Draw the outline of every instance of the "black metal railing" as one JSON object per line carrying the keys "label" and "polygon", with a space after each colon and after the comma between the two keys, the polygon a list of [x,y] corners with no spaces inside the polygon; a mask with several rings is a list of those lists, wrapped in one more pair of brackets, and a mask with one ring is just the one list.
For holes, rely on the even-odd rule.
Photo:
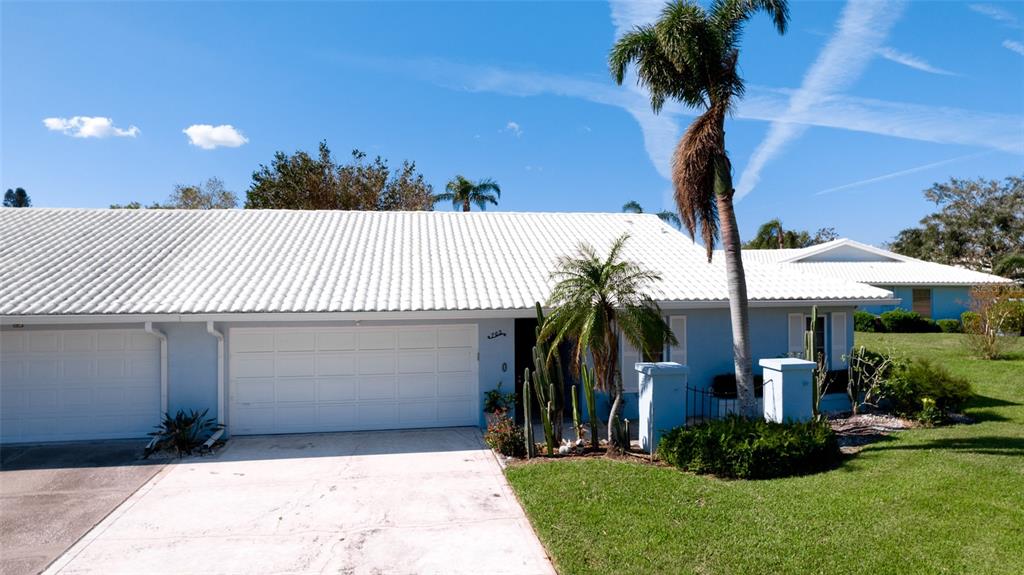
{"label": "black metal railing", "polygon": [[[741,413],[739,401],[735,393],[721,393],[712,388],[699,388],[686,386],[686,424],[691,425],[712,420],[721,419],[729,415]],[[761,393],[762,388],[758,385],[755,401],[762,400]]]}

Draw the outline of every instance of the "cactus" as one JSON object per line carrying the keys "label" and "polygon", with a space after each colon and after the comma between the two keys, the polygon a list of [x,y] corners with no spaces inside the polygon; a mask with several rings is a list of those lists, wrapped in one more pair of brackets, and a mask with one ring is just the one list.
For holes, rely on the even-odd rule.
{"label": "cactus", "polygon": [[594,449],[599,448],[598,429],[598,419],[596,411],[595,379],[593,371],[589,369],[586,365],[581,365],[581,378],[584,388],[584,396],[587,402],[590,427],[591,442]]}
{"label": "cactus", "polygon": [[812,306],[810,321],[810,329],[805,331],[804,335],[805,353],[805,360],[814,362],[816,365],[812,379],[811,391],[812,395],[812,415],[816,420],[819,416],[819,408],[820,400],[827,385],[826,376],[825,357],[815,357],[815,331],[817,324],[818,315],[817,306]]}
{"label": "cactus", "polygon": [[576,432],[578,441],[583,439],[583,426],[581,421],[578,398],[578,390],[577,385],[573,384],[571,388],[572,411],[573,421],[573,426]]}
{"label": "cactus", "polygon": [[565,385],[560,358],[557,353],[552,355],[547,342],[542,341],[540,336],[545,320],[540,304],[536,302],[536,311],[538,323],[536,330],[537,344],[533,349],[533,358],[534,368],[532,372],[534,387],[533,391],[541,411],[541,417],[545,432],[545,442],[550,446],[558,447],[562,442],[563,419],[563,399]]}
{"label": "cactus", "polygon": [[523,389],[524,433],[527,459],[536,456],[536,444],[534,438],[532,416],[532,409],[531,405],[532,401],[531,383],[531,373],[529,368],[524,369]]}

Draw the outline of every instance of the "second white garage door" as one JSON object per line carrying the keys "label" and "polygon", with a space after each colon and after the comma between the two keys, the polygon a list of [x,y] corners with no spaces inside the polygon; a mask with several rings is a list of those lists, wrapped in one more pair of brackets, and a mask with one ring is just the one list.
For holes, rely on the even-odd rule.
{"label": "second white garage door", "polygon": [[232,328],[229,333],[229,426],[233,434],[291,433],[478,425],[477,325],[428,326],[320,328]]}

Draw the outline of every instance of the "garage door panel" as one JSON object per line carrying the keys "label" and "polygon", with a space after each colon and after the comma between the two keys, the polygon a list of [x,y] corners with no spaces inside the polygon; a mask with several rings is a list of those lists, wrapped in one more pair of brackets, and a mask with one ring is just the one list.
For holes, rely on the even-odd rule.
{"label": "garage door panel", "polygon": [[431,374],[435,373],[437,366],[437,352],[431,348],[431,350],[415,351],[401,351],[398,361],[398,372],[404,374],[427,373]]}
{"label": "garage door panel", "polygon": [[232,353],[267,352],[274,352],[274,334],[269,332],[241,332],[236,335],[233,334],[230,344]]}
{"label": "garage door panel", "polygon": [[344,331],[321,333],[317,334],[317,349],[321,351],[353,351],[357,349],[356,333],[350,330]]}
{"label": "garage door panel", "polygon": [[27,365],[25,361],[12,359],[0,361],[0,376],[7,382],[19,382],[26,378],[27,369]]}
{"label": "garage door panel", "polygon": [[[374,326],[286,328],[234,328],[229,331],[230,401],[228,416],[233,434],[278,433],[406,428],[445,425],[474,425],[478,422],[476,325],[450,326]],[[266,339],[255,340],[251,334],[272,334],[273,348],[266,349]],[[244,347],[235,343],[244,336],[249,340]],[[256,348],[261,351],[239,351]]]}
{"label": "garage door panel", "polygon": [[434,327],[421,327],[417,328],[404,328],[399,331],[399,349],[434,349],[437,344],[437,329]]}
{"label": "garage door panel", "polygon": [[390,374],[395,373],[396,363],[395,355],[394,351],[372,351],[360,353],[358,359],[358,374],[363,375]]}
{"label": "garage door panel", "polygon": [[94,334],[87,332],[73,332],[63,335],[62,347],[64,352],[90,352],[95,350],[95,339]]}
{"label": "garage door panel", "polygon": [[63,410],[66,411],[89,408],[94,404],[93,397],[93,390],[90,388],[81,388],[79,389],[69,389],[65,390],[61,397]]}
{"label": "garage door panel", "polygon": [[358,381],[358,400],[394,399],[396,396],[396,380],[394,376],[361,376]]}
{"label": "garage door panel", "polygon": [[359,350],[391,350],[395,348],[396,334],[396,330],[392,328],[383,328],[379,329],[371,328],[359,329],[357,333]]}
{"label": "garage door panel", "polygon": [[97,351],[123,351],[125,348],[126,334],[118,332],[97,332],[96,337],[96,347]]}
{"label": "garage door panel", "polygon": [[59,406],[59,397],[57,389],[37,389],[29,391],[29,400],[27,408],[30,411],[55,411]]}
{"label": "garage door panel", "polygon": [[233,386],[232,400],[241,404],[272,403],[275,401],[275,380],[271,378],[264,378],[260,379],[252,378],[250,379],[236,380]]}
{"label": "garage door panel", "polygon": [[402,399],[409,399],[432,398],[437,397],[437,376],[433,373],[427,374],[405,375],[399,376],[398,383],[398,397]]}
{"label": "garage door panel", "polygon": [[8,353],[20,353],[26,351],[26,341],[27,339],[24,333],[2,332],[4,333],[0,333],[0,349]]}
{"label": "garage door panel", "polygon": [[332,354],[319,354],[316,358],[317,367],[316,372],[318,376],[344,376],[355,375],[357,372],[357,355],[353,353],[340,352]]}
{"label": "garage door panel", "polygon": [[38,353],[47,352],[56,352],[60,351],[60,333],[36,332],[29,335],[29,351]]}
{"label": "garage door panel", "polygon": [[429,423],[434,423],[437,419],[437,402],[429,401],[424,402],[410,402],[404,403],[399,406],[399,421],[404,424]]}
{"label": "garage door panel", "polygon": [[468,349],[449,349],[439,350],[437,354],[438,365],[437,370],[441,373],[447,373],[468,372],[472,370],[475,359],[473,350]]}
{"label": "garage door panel", "polygon": [[352,401],[357,400],[357,380],[354,376],[349,378],[341,378],[321,379],[318,383],[318,397],[319,401],[326,402]]}
{"label": "garage door panel", "polygon": [[133,408],[142,405],[158,405],[160,400],[159,393],[159,389],[155,389],[148,387],[138,387],[134,388],[125,388],[125,397],[126,409]]}
{"label": "garage door panel", "polygon": [[125,400],[123,388],[96,388],[96,396],[95,394],[96,403],[111,408],[125,408]]}
{"label": "garage door panel", "polygon": [[438,348],[464,347],[469,348],[475,347],[476,330],[475,326],[441,326],[437,327]]}
{"label": "garage door panel", "polygon": [[59,367],[59,362],[53,359],[35,359],[29,361],[28,378],[31,381],[54,381],[58,379],[60,370]]}
{"label": "garage door panel", "polygon": [[131,378],[137,380],[147,380],[159,377],[159,365],[147,359],[137,358],[132,358],[129,363],[129,373]]}
{"label": "garage door panel", "polygon": [[232,377],[244,378],[255,377],[262,377],[275,374],[273,355],[261,354],[244,354],[239,356],[233,356],[230,365],[230,372]]}
{"label": "garage door panel", "polygon": [[290,379],[285,382],[278,384],[276,388],[276,401],[287,403],[301,402],[314,403],[317,399],[317,388],[315,380],[309,379]]}
{"label": "garage door panel", "polygon": [[475,403],[469,399],[463,400],[451,400],[438,402],[438,419],[440,423],[464,421],[468,418],[473,416],[474,407]]}
{"label": "garage door panel", "polygon": [[82,379],[94,379],[96,372],[96,363],[94,359],[86,358],[72,358],[61,360],[61,366],[62,372],[65,379],[73,378]]}
{"label": "garage door panel", "polygon": [[280,352],[301,351],[313,350],[315,347],[316,334],[308,331],[289,331],[285,332],[281,332],[276,335],[276,350]]}
{"label": "garage door panel", "polygon": [[125,376],[127,372],[126,367],[126,361],[122,358],[99,358],[96,362],[96,377],[99,379],[120,378]]}

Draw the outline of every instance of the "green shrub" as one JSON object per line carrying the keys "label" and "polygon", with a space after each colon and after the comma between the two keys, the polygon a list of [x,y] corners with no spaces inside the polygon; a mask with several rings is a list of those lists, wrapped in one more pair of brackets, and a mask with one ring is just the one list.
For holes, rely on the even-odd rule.
{"label": "green shrub", "polygon": [[162,451],[173,452],[180,458],[186,455],[192,455],[194,451],[198,449],[218,430],[223,429],[223,425],[216,422],[215,418],[207,417],[208,409],[201,411],[190,410],[186,412],[180,408],[174,417],[164,413],[160,424],[149,435],[155,440],[144,451],[143,457],[147,458],[154,453]]}
{"label": "green shrub", "polygon": [[923,317],[919,314],[915,312],[898,308],[881,314],[880,319],[886,331],[892,333],[928,333],[940,331],[938,325],[933,321]]}
{"label": "green shrub", "polygon": [[483,411],[490,414],[501,413],[506,413],[512,409],[515,405],[516,399],[516,395],[514,392],[504,393],[502,389],[502,382],[499,382],[495,389],[489,390],[485,393],[484,400]]}
{"label": "green shrub", "polygon": [[500,414],[491,421],[484,436],[485,442],[493,449],[506,456],[515,457],[524,457],[526,453],[526,446],[523,428],[516,424],[512,418],[504,414]]}
{"label": "green shrub", "polygon": [[952,319],[941,319],[936,322],[940,329],[944,333],[962,333],[963,329],[960,320]]}
{"label": "green shrub", "polygon": [[885,333],[885,327],[878,316],[864,311],[855,311],[854,316],[854,327],[856,332],[872,332]]}
{"label": "green shrub", "polygon": [[726,477],[748,479],[763,479],[812,473],[832,468],[839,463],[841,456],[835,435],[827,422],[817,421],[781,424],[736,416],[731,416],[725,419],[674,429],[662,436],[657,453],[664,461],[683,470]]}
{"label": "green shrub", "polygon": [[951,412],[959,411],[974,394],[972,387],[966,379],[953,375],[945,367],[920,358],[896,367],[891,377],[882,384],[880,394],[889,404],[893,411],[899,415],[935,422]]}

